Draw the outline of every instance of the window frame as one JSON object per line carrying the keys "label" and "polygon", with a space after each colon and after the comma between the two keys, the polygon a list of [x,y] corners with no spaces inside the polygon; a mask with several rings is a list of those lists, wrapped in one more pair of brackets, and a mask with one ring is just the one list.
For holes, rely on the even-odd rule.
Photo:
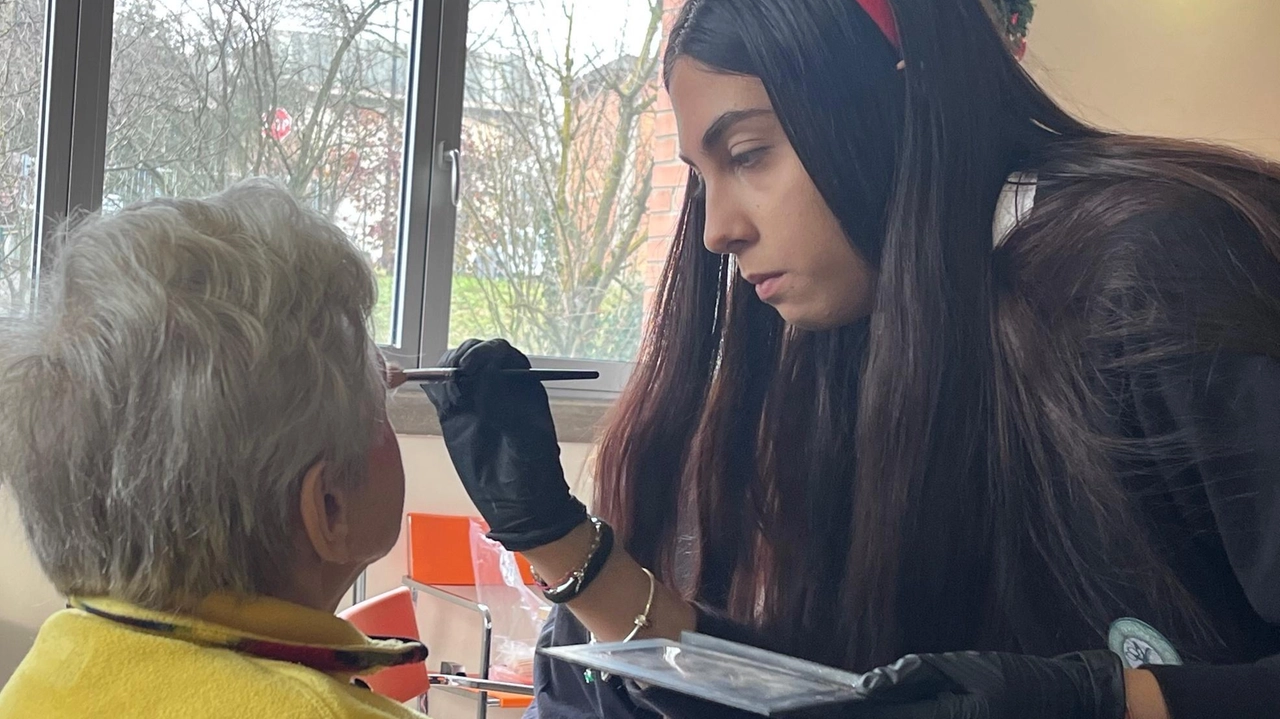
{"label": "window frame", "polygon": [[35,226],[35,265],[32,269],[38,283],[40,268],[49,250],[48,239],[64,218],[98,210],[102,200],[110,56],[114,14],[114,0],[47,0],[40,130],[37,171],[37,216]]}
{"label": "window frame", "polygon": [[[440,50],[439,79],[432,170],[437,179],[431,183],[429,223],[426,239],[427,263],[419,356],[424,365],[433,363],[450,348],[448,342],[451,310],[453,265],[458,209],[452,196],[453,167],[447,159],[449,151],[458,151],[460,166],[456,171],[465,173],[466,157],[460,153],[467,57],[466,52],[469,8],[469,0],[443,0],[444,12]],[[623,390],[631,374],[634,363],[559,357],[531,356],[534,366],[558,369],[597,370],[600,379],[569,383],[550,383],[548,389],[551,397],[572,400],[613,400]]]}
{"label": "window frame", "polygon": [[[383,346],[390,358],[406,366],[429,366],[448,349],[457,209],[455,193],[467,160],[450,161],[450,151],[461,152],[469,0],[415,0],[405,119],[401,192],[391,341]],[[48,239],[64,218],[99,210],[102,205],[115,0],[47,0],[42,107],[39,155],[34,272],[38,282],[40,261],[47,254]],[[631,376],[632,363],[556,357],[532,357],[535,366],[566,369],[590,369],[601,373],[597,380],[548,386],[553,398],[612,401]]]}

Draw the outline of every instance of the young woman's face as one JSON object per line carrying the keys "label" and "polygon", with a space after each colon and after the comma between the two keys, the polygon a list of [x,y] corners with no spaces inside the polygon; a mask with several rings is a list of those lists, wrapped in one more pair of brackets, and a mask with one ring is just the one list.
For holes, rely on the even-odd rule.
{"label": "young woman's face", "polygon": [[760,299],[774,307],[787,323],[806,329],[828,329],[848,324],[870,313],[876,273],[854,249],[803,166],[781,126],[762,82],[758,78],[719,73],[685,57],[672,67],[669,90],[677,122],[681,157],[701,176],[706,206],[705,246],[713,252],[733,255],[744,279],[753,284]]}

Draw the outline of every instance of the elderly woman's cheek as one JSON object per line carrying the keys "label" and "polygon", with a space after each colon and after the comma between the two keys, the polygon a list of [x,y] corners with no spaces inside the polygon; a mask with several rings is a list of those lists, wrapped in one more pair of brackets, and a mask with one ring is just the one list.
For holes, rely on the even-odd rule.
{"label": "elderly woman's cheek", "polygon": [[405,476],[399,444],[391,423],[384,421],[381,432],[370,450],[368,466],[369,470],[366,486],[363,490],[366,494],[361,505],[369,508],[367,517],[359,517],[356,521],[366,521],[371,532],[376,532],[378,538],[373,542],[379,557],[389,552],[394,546],[398,538],[403,514],[405,491]]}

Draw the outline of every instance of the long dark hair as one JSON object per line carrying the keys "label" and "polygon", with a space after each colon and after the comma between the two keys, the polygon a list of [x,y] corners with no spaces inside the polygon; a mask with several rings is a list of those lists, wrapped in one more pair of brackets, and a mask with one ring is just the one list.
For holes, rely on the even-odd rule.
{"label": "long dark hair", "polygon": [[[1262,289],[1280,254],[1280,171],[1257,160],[1211,148],[1106,134],[1071,117],[1050,100],[1014,59],[981,0],[891,0],[902,42],[901,56],[853,0],[689,0],[672,29],[665,67],[686,56],[719,71],[760,77],[795,150],[851,241],[879,270],[873,314],[865,321],[829,332],[792,331],[737,277],[731,261],[702,247],[705,207],[691,184],[639,361],[599,447],[597,509],[615,524],[630,553],[689,594],[766,630],[777,649],[858,669],[913,651],[986,648],[1048,653],[1097,645],[1110,620],[1130,613],[1160,624],[1193,651],[1213,645],[1203,617],[1131,506],[1122,471],[1143,451],[1174,442],[1125,443],[1103,401],[1116,377],[1140,364],[1213,346],[1235,346],[1280,357],[1280,301]],[[1142,233],[1118,231],[1126,222],[1198,198],[1224,208],[1247,231],[1182,249],[1198,263],[1224,268],[1222,256],[1248,243],[1271,264],[1254,267],[1256,302],[1204,304],[1189,299],[1223,287],[1141,263]],[[1010,172],[1038,170],[1043,198],[1032,220],[993,253],[991,224],[998,195]],[[1240,334],[1241,322],[1272,329]]]}

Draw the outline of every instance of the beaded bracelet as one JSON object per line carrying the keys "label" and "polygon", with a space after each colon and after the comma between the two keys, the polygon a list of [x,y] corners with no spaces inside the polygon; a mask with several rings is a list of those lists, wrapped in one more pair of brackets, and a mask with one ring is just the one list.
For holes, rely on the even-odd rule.
{"label": "beaded bracelet", "polygon": [[553,586],[546,583],[535,574],[535,578],[546,599],[555,604],[564,604],[580,596],[599,575],[612,552],[614,541],[614,534],[610,525],[592,516],[591,521],[596,531],[590,548],[582,566],[572,571],[562,580]]}
{"label": "beaded bracelet", "polygon": [[[583,570],[600,545],[603,533],[603,521],[591,516],[589,520],[592,525],[593,535],[582,566],[578,571]],[[563,585],[573,577],[574,571],[570,572],[554,584],[547,582],[536,570],[531,568],[531,572],[536,586],[545,593]]]}

